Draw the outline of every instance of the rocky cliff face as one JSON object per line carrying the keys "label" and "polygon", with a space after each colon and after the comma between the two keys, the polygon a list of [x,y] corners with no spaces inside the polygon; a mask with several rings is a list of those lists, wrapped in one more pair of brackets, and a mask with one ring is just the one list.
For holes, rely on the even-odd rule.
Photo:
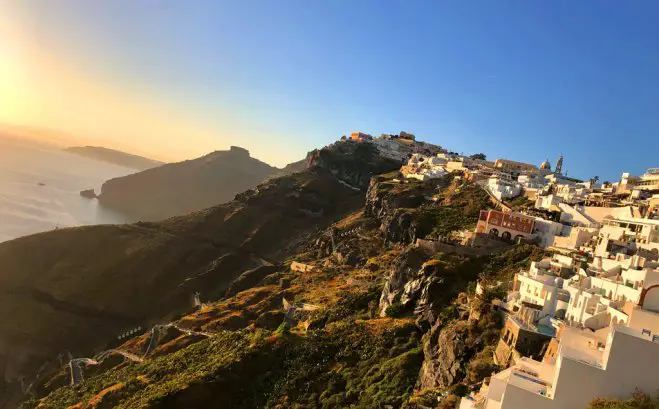
{"label": "rocky cliff face", "polygon": [[376,175],[389,172],[396,170],[400,167],[400,163],[387,158],[382,157],[374,146],[370,144],[347,141],[342,141],[321,149],[310,152],[306,158],[308,168],[320,168],[325,170],[331,174],[337,179],[355,188],[365,190],[369,185],[371,178]]}
{"label": "rocky cliff face", "polygon": [[[488,304],[482,304],[477,310],[475,316],[466,315],[464,319],[458,319],[448,322],[437,322],[424,337],[423,347],[424,359],[420,372],[417,386],[421,389],[430,389],[435,388],[446,389],[459,382],[482,381],[482,375],[489,376],[496,367],[493,363],[491,353],[485,357],[486,365],[490,365],[491,369],[489,373],[479,368],[480,362],[476,362],[480,353],[488,347],[493,347],[498,339],[502,324],[500,315],[489,310]],[[464,309],[468,309],[472,306],[467,304]],[[472,302],[481,302],[481,300],[472,300]]]}

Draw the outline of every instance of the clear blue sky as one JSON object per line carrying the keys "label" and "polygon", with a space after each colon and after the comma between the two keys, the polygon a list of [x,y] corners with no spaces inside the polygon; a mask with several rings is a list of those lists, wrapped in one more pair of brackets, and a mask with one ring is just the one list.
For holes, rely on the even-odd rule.
{"label": "clear blue sky", "polygon": [[307,150],[330,142],[355,129],[373,133],[411,131],[420,138],[464,153],[484,152],[491,158],[503,157],[538,164],[548,157],[553,166],[561,152],[570,175],[586,178],[595,175],[614,180],[625,170],[637,173],[659,164],[659,1],[557,1],[503,0],[487,1],[235,0],[101,0],[23,0],[21,6],[9,5],[13,0],[0,0],[36,39],[52,51],[123,92],[135,93],[186,114],[218,133],[217,148],[237,143],[250,149],[255,155],[279,166],[303,156]]}

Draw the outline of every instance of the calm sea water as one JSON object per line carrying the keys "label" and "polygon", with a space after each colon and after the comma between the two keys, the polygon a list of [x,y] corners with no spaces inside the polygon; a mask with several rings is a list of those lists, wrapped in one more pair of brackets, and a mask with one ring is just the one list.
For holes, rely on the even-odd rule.
{"label": "calm sea water", "polygon": [[64,152],[58,149],[15,140],[5,140],[0,137],[0,242],[35,233],[53,230],[58,226],[63,227],[98,224],[124,223],[128,220],[122,215],[99,206],[96,200],[85,199],[79,196],[80,190],[94,188],[98,193],[104,181],[112,178],[134,173],[134,170],[100,162]]}

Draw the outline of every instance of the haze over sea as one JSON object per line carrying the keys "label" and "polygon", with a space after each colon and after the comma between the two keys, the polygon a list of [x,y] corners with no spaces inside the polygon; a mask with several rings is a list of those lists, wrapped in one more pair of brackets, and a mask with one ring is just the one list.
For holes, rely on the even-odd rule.
{"label": "haze over sea", "polygon": [[90,159],[65,152],[58,148],[16,139],[6,139],[0,136],[0,242],[31,234],[52,230],[58,227],[67,227],[96,224],[122,223],[127,220],[123,215],[99,206],[98,201],[82,198],[79,194],[80,190],[94,188],[98,193],[104,181],[137,172],[134,170]]}

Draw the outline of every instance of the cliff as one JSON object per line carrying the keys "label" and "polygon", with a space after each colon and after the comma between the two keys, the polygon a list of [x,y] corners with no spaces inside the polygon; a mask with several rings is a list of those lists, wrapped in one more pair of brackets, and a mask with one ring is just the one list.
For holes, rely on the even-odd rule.
{"label": "cliff", "polygon": [[[495,369],[489,349],[499,335],[500,322],[489,306],[490,296],[477,297],[471,289],[478,277],[503,280],[534,256],[532,246],[509,247],[503,253],[478,255],[430,252],[412,245],[414,239],[466,228],[486,201],[477,186],[451,176],[439,181],[402,183],[395,181],[397,165],[381,158],[365,144],[344,142],[312,152],[303,171],[269,181],[237,195],[227,204],[162,222],[61,230],[0,245],[0,307],[9,312],[0,322],[0,341],[4,347],[1,365],[12,380],[24,375],[30,387],[22,408],[102,407],[125,408],[206,408],[213,401],[225,408],[328,408],[408,407],[437,405],[437,396],[467,393]],[[62,387],[70,382],[70,374],[56,359],[61,350],[70,350],[74,357],[96,357],[100,363],[84,368],[84,381],[73,387]],[[200,291],[203,304],[193,310],[190,297]],[[116,335],[136,326],[143,328],[118,340]],[[410,220],[409,226],[395,221],[403,211]]]}
{"label": "cliff", "polygon": [[99,198],[101,205],[121,212],[136,220],[155,221],[196,211],[226,202],[242,191],[253,188],[279,170],[251,157],[246,149],[232,146],[229,151],[217,151],[197,159],[165,165],[135,174],[109,180],[103,185]]}
{"label": "cliff", "polygon": [[64,149],[67,152],[97,160],[133,169],[140,171],[160,166],[165,163],[136,155],[102,147],[84,146],[86,147],[72,147]]}

